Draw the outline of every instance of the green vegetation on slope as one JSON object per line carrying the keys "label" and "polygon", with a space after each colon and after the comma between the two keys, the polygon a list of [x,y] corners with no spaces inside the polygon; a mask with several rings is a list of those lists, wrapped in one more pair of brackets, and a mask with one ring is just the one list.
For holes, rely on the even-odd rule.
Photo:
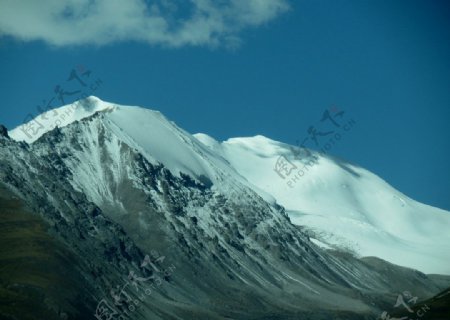
{"label": "green vegetation on slope", "polygon": [[0,318],[25,320],[32,319],[89,319],[93,316],[86,311],[86,305],[88,300],[88,293],[79,271],[79,264],[74,254],[65,246],[47,233],[48,227],[38,215],[28,212],[20,200],[5,188],[0,185]]}

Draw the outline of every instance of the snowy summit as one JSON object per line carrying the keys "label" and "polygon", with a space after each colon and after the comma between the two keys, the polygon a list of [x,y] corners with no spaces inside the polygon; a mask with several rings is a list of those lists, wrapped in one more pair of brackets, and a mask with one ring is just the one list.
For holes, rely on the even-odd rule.
{"label": "snowy summit", "polygon": [[[233,138],[221,143],[206,134],[189,134],[164,117],[160,112],[138,107],[122,106],[102,101],[94,96],[47,112],[9,132],[14,140],[32,143],[56,127],[63,128],[101,113],[99,120],[103,128],[112,132],[117,139],[142,153],[150,162],[162,164],[177,176],[184,173],[198,179],[207,178],[216,190],[233,189],[233,180],[249,187],[270,203],[277,203],[285,208],[292,222],[307,229],[312,241],[323,248],[348,251],[360,257],[375,256],[399,265],[417,269],[426,273],[450,274],[450,212],[419,203],[396,190],[378,176],[360,167],[311,151],[306,152],[315,156],[315,162],[304,175],[291,180],[282,178],[273,168],[281,156],[297,167],[304,166],[304,159],[293,153],[292,146],[260,136],[245,138]],[[120,151],[110,147],[111,157],[117,157]],[[97,130],[98,122],[89,130]],[[81,134],[89,135],[88,131]]]}

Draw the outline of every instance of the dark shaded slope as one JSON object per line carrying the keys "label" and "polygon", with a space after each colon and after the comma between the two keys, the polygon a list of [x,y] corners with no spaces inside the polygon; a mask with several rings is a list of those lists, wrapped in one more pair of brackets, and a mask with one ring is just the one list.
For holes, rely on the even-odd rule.
{"label": "dark shaded slope", "polygon": [[48,227],[39,216],[31,213],[25,208],[21,200],[16,197],[0,184],[0,319],[88,319],[92,317],[87,310],[94,306],[93,301],[88,301],[89,284],[84,281],[79,272],[80,261],[68,247],[51,236],[47,232]]}
{"label": "dark shaded slope", "polygon": [[446,320],[450,319],[450,287],[434,297],[424,301],[420,302],[410,308],[414,311],[411,313],[404,309],[402,312],[395,310],[391,315],[399,318],[406,317],[414,319],[433,320]]}

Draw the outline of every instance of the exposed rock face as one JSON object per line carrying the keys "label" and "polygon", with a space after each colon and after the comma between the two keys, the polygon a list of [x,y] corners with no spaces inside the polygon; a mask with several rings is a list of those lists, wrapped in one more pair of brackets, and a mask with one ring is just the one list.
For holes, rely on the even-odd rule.
{"label": "exposed rock face", "polygon": [[8,131],[6,127],[0,124],[0,136],[6,137],[9,138]]}
{"label": "exposed rock face", "polygon": [[[299,227],[291,224],[283,208],[266,202],[252,190],[236,181],[231,181],[232,189],[219,189],[207,179],[186,175],[176,176],[161,163],[151,162],[137,150],[118,138],[105,124],[104,115],[98,114],[60,129],[49,132],[30,145],[9,140],[0,145],[0,181],[46,223],[53,239],[69,248],[79,266],[77,270],[83,280],[79,293],[88,288],[90,294],[89,299],[73,299],[76,310],[54,309],[66,314],[69,319],[77,318],[77,310],[89,310],[93,315],[109,307],[114,315],[111,319],[167,319],[372,319],[389,306],[399,290],[407,289],[426,299],[440,291],[442,286],[420,272],[386,263],[381,260],[359,259],[347,254],[327,252],[314,245]],[[92,300],[100,303],[93,308]]]}

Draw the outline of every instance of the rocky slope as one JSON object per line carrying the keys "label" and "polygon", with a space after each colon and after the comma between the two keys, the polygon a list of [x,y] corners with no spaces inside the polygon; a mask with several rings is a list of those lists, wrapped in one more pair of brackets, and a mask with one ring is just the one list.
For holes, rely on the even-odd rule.
{"label": "rocky slope", "polygon": [[[64,275],[69,281],[62,286],[67,293],[59,295],[42,287],[52,302],[42,307],[55,315],[72,319],[86,319],[86,309],[92,319],[116,319],[372,319],[389,307],[397,292],[406,288],[425,298],[432,296],[449,285],[447,278],[435,279],[415,270],[396,266],[375,258],[358,259],[347,253],[325,250],[314,244],[300,226],[292,224],[284,209],[262,192],[258,192],[221,157],[217,156],[195,138],[168,121],[160,114],[136,108],[116,107],[98,108],[99,101],[91,98],[78,103],[75,107],[81,113],[91,110],[92,114],[68,123],[65,127],[49,130],[30,144],[11,139],[5,131],[0,137],[0,181],[6,190],[5,197],[0,198],[3,214],[11,214],[11,209],[4,210],[13,194],[34,218],[42,220],[48,242],[62,248],[62,260],[55,257],[58,270],[64,269],[63,257],[72,257],[74,264]],[[131,114],[139,114],[145,131],[125,126]],[[13,319],[22,319],[17,310],[3,305],[1,312]],[[2,251],[6,268],[14,268],[14,261],[8,260],[8,251]],[[32,285],[25,279],[13,280],[16,285]],[[11,286],[2,280],[2,291]],[[45,281],[50,281],[52,273],[50,268]],[[46,263],[36,261],[44,269]]]}

